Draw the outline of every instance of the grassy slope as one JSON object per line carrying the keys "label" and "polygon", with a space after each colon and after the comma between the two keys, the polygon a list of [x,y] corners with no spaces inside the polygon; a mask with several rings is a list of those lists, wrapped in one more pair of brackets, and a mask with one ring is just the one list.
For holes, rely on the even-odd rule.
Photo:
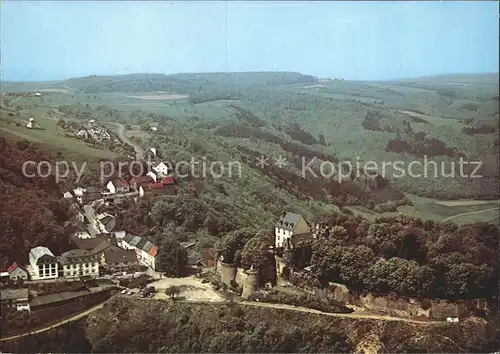
{"label": "grassy slope", "polygon": [[[457,113],[454,117],[460,119],[472,116],[459,107],[472,100],[481,107],[474,116],[488,115],[498,111],[498,104],[488,98],[498,91],[497,78],[491,75],[465,76],[457,79],[455,75],[441,77],[421,78],[388,82],[370,82],[330,81],[318,85],[304,84],[290,84],[274,86],[273,92],[290,93],[298,90],[308,97],[329,97],[335,99],[319,105],[312,103],[305,109],[295,109],[270,102],[244,99],[239,101],[219,100],[194,104],[186,100],[164,101],[144,101],[128,99],[124,93],[115,92],[80,94],[76,93],[52,95],[49,104],[53,106],[73,104],[77,102],[95,107],[105,104],[120,109],[125,116],[137,110],[165,115],[174,119],[178,132],[172,133],[177,136],[186,135],[203,140],[213,155],[232,156],[235,146],[242,146],[273,155],[285,153],[277,145],[260,140],[231,137],[213,137],[213,130],[227,121],[235,121],[234,110],[228,106],[235,103],[268,122],[268,126],[275,135],[282,134],[271,126],[297,122],[302,128],[316,136],[324,133],[329,147],[314,146],[319,150],[335,155],[342,159],[352,159],[359,156],[361,162],[371,160],[379,162],[401,160],[409,163],[415,159],[411,156],[383,151],[388,140],[394,137],[394,133],[367,131],[361,127],[365,112],[373,106],[382,110],[415,110],[426,113],[424,122],[411,122],[414,131],[424,131],[439,138],[452,147],[456,147],[472,159],[482,160],[484,168],[494,174],[498,168],[498,156],[488,147],[495,134],[487,134],[470,136],[460,133],[463,123],[448,116]],[[392,181],[406,190],[416,192],[423,191],[466,190],[462,197],[467,197],[467,190],[478,189],[478,182],[428,177],[425,181],[407,178]],[[244,73],[226,74],[215,73],[211,74],[185,74],[173,75],[170,79],[195,82],[207,81],[230,85],[237,81],[248,86],[264,84],[272,75]],[[251,191],[263,177],[252,170],[248,178],[256,181],[245,185],[225,180],[226,188]],[[170,154],[189,154],[189,150],[167,144],[159,145]],[[73,79],[63,83],[77,88],[89,80],[109,80],[110,78],[96,78]],[[457,91],[457,97],[453,99],[437,94],[437,90],[451,87]],[[113,78],[117,80],[141,79],[142,74]],[[435,210],[428,215],[449,216],[449,211]],[[412,209],[425,215],[425,204]],[[130,135],[142,136],[147,145],[150,138],[139,132]],[[451,158],[437,157],[437,161],[452,162]],[[201,119],[196,123],[190,121],[191,116]],[[397,119],[411,119],[400,113]],[[411,207],[405,207],[401,210],[411,211]],[[457,80],[460,85],[449,85]],[[62,86],[58,82],[54,87]]]}

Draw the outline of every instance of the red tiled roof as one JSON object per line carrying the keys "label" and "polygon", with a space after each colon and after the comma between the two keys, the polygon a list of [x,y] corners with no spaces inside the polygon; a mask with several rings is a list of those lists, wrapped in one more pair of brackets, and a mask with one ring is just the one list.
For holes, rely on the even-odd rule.
{"label": "red tiled roof", "polygon": [[140,177],[135,177],[130,180],[130,184],[144,184],[153,182],[155,180],[150,176],[138,176]]}
{"label": "red tiled roof", "polygon": [[147,185],[147,188],[152,189],[163,189],[164,185],[163,183],[151,183]]}
{"label": "red tiled roof", "polygon": [[161,182],[163,185],[167,185],[174,184],[175,182],[175,181],[174,177],[170,176],[168,176],[164,178],[161,181]]}
{"label": "red tiled roof", "polygon": [[18,266],[16,262],[15,262],[10,266],[8,267],[7,272],[10,273],[14,271],[14,270],[18,268]]}
{"label": "red tiled roof", "polygon": [[129,187],[129,183],[126,180],[122,179],[117,179],[111,182],[116,186],[114,187]]}

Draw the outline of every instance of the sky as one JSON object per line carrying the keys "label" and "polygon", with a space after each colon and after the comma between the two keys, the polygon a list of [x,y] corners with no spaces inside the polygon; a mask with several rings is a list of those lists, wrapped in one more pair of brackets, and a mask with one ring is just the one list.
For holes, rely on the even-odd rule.
{"label": "sky", "polygon": [[423,2],[330,2],[182,1],[125,2],[113,1],[25,1],[3,0],[0,5],[1,65],[2,80],[11,81],[57,80],[88,75],[114,75],[132,73],[163,73],[253,71],[294,71],[321,77],[333,77],[351,80],[385,80],[451,73],[482,73],[499,71],[499,2],[453,2],[449,1]]}

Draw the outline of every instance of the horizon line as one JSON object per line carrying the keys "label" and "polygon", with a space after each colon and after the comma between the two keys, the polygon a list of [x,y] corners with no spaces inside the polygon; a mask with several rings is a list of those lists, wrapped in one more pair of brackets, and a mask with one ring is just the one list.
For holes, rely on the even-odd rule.
{"label": "horizon line", "polygon": [[114,77],[138,75],[162,75],[166,77],[178,75],[207,74],[220,74],[267,73],[292,73],[307,76],[311,76],[319,80],[323,79],[351,81],[366,82],[386,82],[402,80],[416,79],[443,76],[466,76],[489,75],[499,75],[500,71],[471,72],[453,73],[448,73],[430,74],[415,76],[409,76],[384,79],[353,79],[331,76],[318,76],[297,71],[283,70],[259,70],[237,71],[211,71],[189,72],[164,73],[160,72],[139,72],[110,74],[90,74],[78,76],[71,76],[59,79],[29,80],[3,80],[0,69],[0,83],[36,83],[57,82],[61,82],[73,79],[79,79],[93,77]]}

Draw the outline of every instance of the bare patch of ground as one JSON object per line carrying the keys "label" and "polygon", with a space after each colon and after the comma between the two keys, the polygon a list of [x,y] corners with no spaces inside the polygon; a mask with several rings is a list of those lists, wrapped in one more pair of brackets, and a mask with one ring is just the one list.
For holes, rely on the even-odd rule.
{"label": "bare patch of ground", "polygon": [[171,286],[178,286],[181,290],[180,296],[189,301],[201,301],[222,302],[226,300],[213,289],[211,283],[202,283],[202,279],[191,276],[192,277],[176,278],[163,278],[149,284],[156,288],[156,293],[155,298],[161,299],[164,298],[168,298],[164,291]]}
{"label": "bare patch of ground", "polygon": [[189,98],[189,95],[175,94],[168,94],[160,93],[162,94],[149,95],[129,96],[126,97],[131,98],[143,100],[173,100]]}

